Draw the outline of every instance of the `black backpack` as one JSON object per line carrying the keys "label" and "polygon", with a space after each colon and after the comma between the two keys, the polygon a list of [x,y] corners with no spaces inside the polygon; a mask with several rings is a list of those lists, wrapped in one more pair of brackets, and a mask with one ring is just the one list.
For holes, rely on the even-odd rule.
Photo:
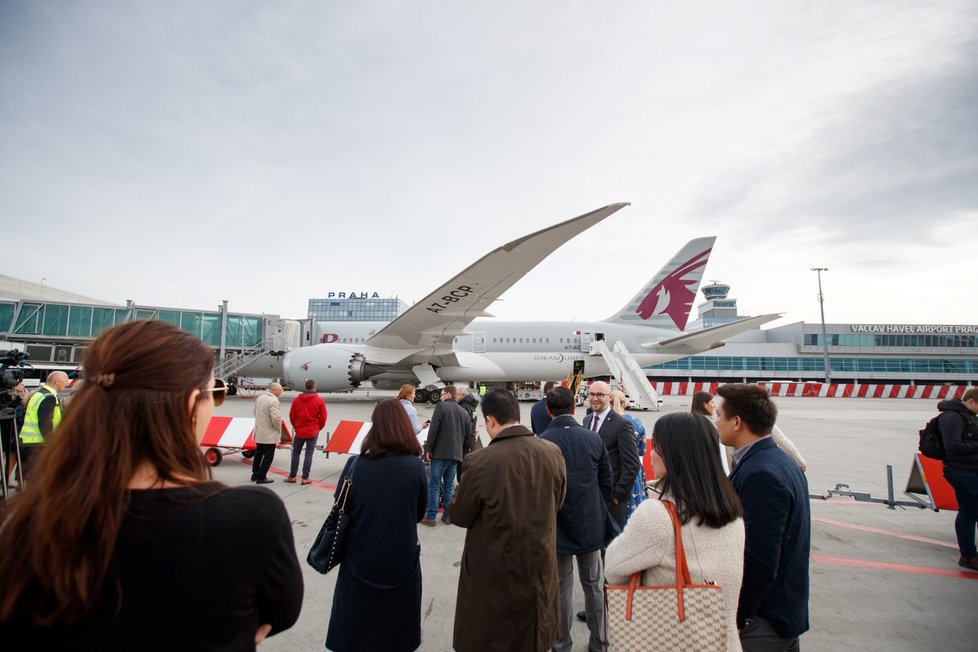
{"label": "black backpack", "polygon": [[918,448],[921,453],[926,457],[937,460],[944,460],[946,455],[943,439],[939,426],[939,415],[932,418],[919,433],[919,441]]}

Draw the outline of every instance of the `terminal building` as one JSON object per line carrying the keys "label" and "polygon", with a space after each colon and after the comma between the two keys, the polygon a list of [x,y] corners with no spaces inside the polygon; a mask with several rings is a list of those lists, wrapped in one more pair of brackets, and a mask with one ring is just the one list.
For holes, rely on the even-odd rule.
{"label": "terminal building", "polygon": [[376,292],[341,292],[329,291],[326,298],[309,298],[308,303],[308,318],[313,322],[354,322],[387,322],[393,320],[408,308],[408,304],[397,297],[383,298]]}
{"label": "terminal building", "polygon": [[[915,385],[978,385],[978,325],[835,323],[826,325],[830,378],[833,383],[865,383]],[[756,329],[728,339],[723,347],[645,369],[650,381],[707,382],[800,382],[825,380],[825,353],[821,323],[797,322],[765,330]],[[698,306],[699,318],[691,323],[687,330],[705,328],[744,318],[737,314],[736,299],[728,299],[729,287],[718,282],[702,288],[707,301]]]}
{"label": "terminal building", "polygon": [[[0,349],[17,348],[30,354],[30,362],[40,369],[80,367],[86,345],[107,327],[133,319],[162,319],[194,334],[215,351],[215,373],[226,377],[263,356],[320,342],[318,321],[391,321],[409,307],[399,298],[383,298],[377,293],[329,293],[325,299],[309,299],[308,319],[283,319],[279,315],[230,312],[225,301],[213,311],[138,304],[130,299],[123,306],[0,274]],[[904,324],[859,323],[826,325],[827,341],[823,343],[821,325],[797,322],[764,330],[756,329],[728,339],[724,347],[644,369],[652,383],[780,382],[799,383],[825,381],[825,343],[828,347],[829,375],[832,383],[881,383],[905,385],[978,385],[978,325]],[[742,318],[726,284],[714,283],[703,288],[706,301],[699,306],[699,316],[686,330],[702,329]]]}

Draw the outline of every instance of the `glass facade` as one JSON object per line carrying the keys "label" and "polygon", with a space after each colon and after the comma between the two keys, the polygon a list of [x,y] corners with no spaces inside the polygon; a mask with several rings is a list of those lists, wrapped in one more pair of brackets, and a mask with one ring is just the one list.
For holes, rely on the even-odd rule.
{"label": "glass facade", "polygon": [[[128,310],[124,308],[67,304],[24,302],[14,324],[16,303],[0,302],[0,330],[17,337],[33,335],[72,338],[93,338],[106,328],[125,322],[128,316]],[[170,309],[136,308],[135,319],[159,319],[175,325],[197,336],[208,345],[219,347],[221,343],[221,312],[184,311]],[[228,313],[226,346],[234,348],[252,347],[260,344],[263,338],[262,317]]]}
{"label": "glass facade", "polygon": [[[824,359],[820,357],[759,357],[737,356],[693,356],[646,368],[650,370],[675,370],[688,372],[701,371],[801,371],[824,372]],[[926,359],[904,358],[859,358],[830,356],[831,372],[868,373],[890,372],[944,374],[978,374],[978,359]]]}
{"label": "glass facade", "polygon": [[[827,334],[829,346],[854,346],[869,347],[873,346],[888,347],[920,347],[943,348],[978,348],[978,336],[970,335],[907,334],[874,334],[853,333],[849,334]],[[804,345],[815,346],[822,346],[822,339],[820,334],[810,333],[804,335]]]}
{"label": "glass facade", "polygon": [[359,298],[355,297],[339,299],[308,299],[308,316],[315,321],[391,321],[407,309],[407,303],[397,298]]}

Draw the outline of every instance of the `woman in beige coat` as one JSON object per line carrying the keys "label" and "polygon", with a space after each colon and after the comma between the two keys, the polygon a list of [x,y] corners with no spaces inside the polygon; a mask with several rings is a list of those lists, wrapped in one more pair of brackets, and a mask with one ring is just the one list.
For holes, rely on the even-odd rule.
{"label": "woman in beige coat", "polygon": [[[727,650],[741,650],[736,623],[738,601],[743,575],[743,559],[745,536],[741,505],[734,489],[723,472],[713,426],[704,416],[687,413],[665,415],[655,423],[651,459],[662,498],[673,503],[680,521],[683,544],[692,584],[716,583],[722,587],[727,627]],[[645,501],[634,511],[623,532],[609,546],[606,553],[606,581],[612,585],[626,585],[634,573],[642,573],[641,585],[674,585],[676,573],[674,532],[670,516],[660,500],[650,499]],[[664,649],[660,641],[648,641],[647,649]]]}

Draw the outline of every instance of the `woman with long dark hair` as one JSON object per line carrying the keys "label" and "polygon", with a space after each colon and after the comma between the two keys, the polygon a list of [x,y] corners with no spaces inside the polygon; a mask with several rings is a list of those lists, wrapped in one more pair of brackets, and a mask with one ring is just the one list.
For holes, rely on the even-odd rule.
{"label": "woman with long dark hair", "polygon": [[713,420],[715,409],[714,396],[708,392],[700,391],[693,395],[691,406],[691,412],[694,414],[700,414],[708,417]]}
{"label": "woman with long dark hair", "polygon": [[25,649],[120,650],[252,650],[264,637],[289,628],[298,617],[302,599],[302,578],[295,553],[290,520],[279,497],[258,487],[228,487],[212,481],[198,444],[205,433],[213,408],[223,402],[225,386],[212,376],[213,352],[197,338],[163,321],[134,321],[106,330],[85,352],[86,381],[37,459],[25,491],[9,502],[0,521],[0,640],[19,642]]}
{"label": "woman with long dark hair", "polygon": [[674,530],[663,500],[673,502],[681,524],[682,539],[692,582],[697,585],[712,582],[722,586],[727,624],[727,650],[741,650],[736,623],[737,606],[743,574],[744,529],[741,504],[733,487],[723,472],[713,425],[706,417],[689,413],[674,413],[657,419],[653,431],[652,464],[661,500],[647,499],[634,511],[623,532],[609,546],[606,553],[606,579],[609,584],[626,585],[633,574],[642,572],[641,585],[666,585],[674,583],[676,575]]}
{"label": "woman with long dark hair", "polygon": [[406,413],[398,399],[384,399],[376,405],[371,418],[371,427],[363,442],[360,455],[351,457],[341,473],[337,488],[349,474],[352,481],[345,507],[350,518],[334,593],[326,643],[327,649],[339,652],[383,650],[393,652],[416,650],[420,644],[421,604],[422,583],[417,525],[424,516],[427,502],[427,482],[423,463],[420,458],[422,449]]}

